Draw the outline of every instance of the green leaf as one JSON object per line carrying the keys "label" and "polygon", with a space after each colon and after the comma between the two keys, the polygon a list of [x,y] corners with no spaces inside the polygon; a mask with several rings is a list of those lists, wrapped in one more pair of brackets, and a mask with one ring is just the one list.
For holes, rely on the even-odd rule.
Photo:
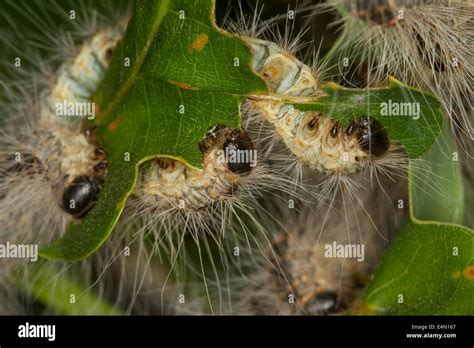
{"label": "green leaf", "polygon": [[[439,101],[433,96],[417,89],[403,84],[394,78],[389,78],[389,88],[367,89],[367,90],[344,88],[332,83],[326,84],[323,89],[326,95],[303,103],[295,103],[287,100],[287,104],[292,104],[298,109],[304,111],[310,110],[320,112],[338,121],[342,124],[348,125],[351,120],[356,120],[365,115],[373,117],[383,125],[391,139],[399,141],[404,147],[410,158],[416,158],[429,149],[441,132],[443,121],[442,109]],[[412,112],[419,104],[419,114],[412,113],[412,115],[398,116],[393,108],[403,106],[408,108],[408,103],[415,103]],[[391,113],[385,111],[392,109]]]}
{"label": "green leaf", "polygon": [[457,157],[458,152],[449,125],[445,124],[442,137],[440,137],[434,146],[420,158],[413,161],[410,166],[411,195],[413,214],[417,219],[424,220],[430,220],[451,223],[463,224],[464,220],[464,194],[463,181],[460,161]]}
{"label": "green leaf", "polygon": [[[222,31],[215,26],[213,15],[214,1],[169,0],[155,1],[139,0],[136,4],[124,41],[118,46],[108,73],[95,98],[101,112],[95,122],[97,138],[107,151],[109,166],[105,186],[96,205],[80,225],[72,225],[59,241],[41,250],[41,255],[53,259],[63,258],[73,260],[84,258],[96,251],[109,236],[123,209],[127,197],[136,183],[138,166],[143,162],[155,157],[166,157],[180,160],[193,167],[202,167],[198,145],[211,125],[222,124],[235,127],[240,124],[240,104],[244,95],[266,93],[267,89],[265,83],[253,73],[250,62],[251,58],[249,49],[240,39]],[[125,66],[129,58],[131,67]]]}
{"label": "green leaf", "polygon": [[[71,278],[53,265],[42,263],[33,266],[26,272],[21,272],[13,282],[19,289],[57,313],[65,315],[123,315],[123,313],[112,305],[104,301],[101,297],[96,295],[92,290],[83,288],[77,280]],[[75,303],[70,303],[70,297],[73,293],[75,297]]]}
{"label": "green leaf", "polygon": [[[409,172],[410,220],[400,233],[380,263],[372,281],[366,292],[364,303],[361,307],[355,310],[354,314],[415,315],[453,315],[474,314],[474,302],[472,294],[474,293],[474,230],[453,223],[462,221],[464,204],[459,162],[453,162],[452,157],[455,146],[449,129],[445,126],[444,137],[440,138],[436,146],[422,158],[422,166],[417,159],[411,162]],[[426,173],[435,174],[433,179],[428,178]],[[451,223],[433,221],[438,220]]]}
{"label": "green leaf", "polygon": [[461,226],[441,223],[430,223],[410,222],[401,233],[381,262],[373,280],[366,292],[364,304],[355,314],[414,315],[474,315],[474,303],[472,294],[474,293],[474,232]]}

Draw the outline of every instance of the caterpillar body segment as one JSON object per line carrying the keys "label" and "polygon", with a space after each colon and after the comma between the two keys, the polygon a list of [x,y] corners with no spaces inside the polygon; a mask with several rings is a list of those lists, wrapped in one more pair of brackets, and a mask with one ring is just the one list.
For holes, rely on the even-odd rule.
{"label": "caterpillar body segment", "polygon": [[[306,164],[311,168],[324,173],[347,174],[353,174],[367,167],[373,159],[384,155],[389,147],[389,140],[387,134],[378,121],[366,115],[361,115],[360,120],[353,120],[350,124],[343,127],[336,121],[325,115],[315,112],[300,111],[289,105],[270,99],[256,97],[248,99],[247,104],[248,111],[246,115],[249,119],[261,117],[273,125],[275,131],[298,161]],[[244,41],[248,43],[253,53],[253,67],[262,78],[268,83],[271,93],[281,96],[308,97],[316,97],[324,95],[320,88],[319,76],[309,67],[287,52],[283,51],[278,45],[263,40],[245,37]]]}
{"label": "caterpillar body segment", "polygon": [[319,77],[311,68],[297,59],[291,54],[283,50],[275,43],[268,41],[250,37],[241,37],[250,47],[253,53],[252,60],[253,69],[260,74],[268,84],[271,92],[277,95],[283,95],[303,97],[317,96],[321,95]]}
{"label": "caterpillar body segment", "polygon": [[[63,120],[66,122],[74,120],[83,121],[82,117],[57,117],[57,106],[63,103],[90,103],[93,95],[101,82],[110,63],[117,43],[123,36],[124,32],[124,28],[117,26],[112,26],[101,30],[82,45],[77,55],[59,68],[54,84],[52,88],[43,99],[43,103],[41,113],[41,120],[47,122],[48,120],[56,124]],[[72,114],[71,116],[86,116]]]}
{"label": "caterpillar body segment", "polygon": [[145,199],[148,203],[164,209],[181,208],[196,211],[209,207],[215,203],[230,199],[239,186],[247,177],[252,176],[256,162],[250,163],[250,161],[226,162],[223,155],[237,149],[246,152],[255,151],[249,137],[244,131],[237,129],[230,129],[224,126],[211,127],[207,136],[200,145],[203,156],[203,170],[193,169],[176,160],[166,159],[158,159],[150,164],[143,171],[134,196]]}

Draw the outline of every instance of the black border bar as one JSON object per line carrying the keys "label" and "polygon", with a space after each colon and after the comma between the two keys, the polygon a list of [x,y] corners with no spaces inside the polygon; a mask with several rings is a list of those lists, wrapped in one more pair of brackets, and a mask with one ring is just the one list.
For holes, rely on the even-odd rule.
{"label": "black border bar", "polygon": [[[102,345],[112,344],[116,345],[127,344],[135,346],[143,344],[177,343],[200,344],[256,343],[260,344],[279,343],[295,344],[299,343],[322,344],[382,344],[439,345],[452,345],[474,346],[474,317],[439,316],[435,317],[420,316],[404,317],[385,316],[381,317],[343,317],[302,317],[214,316],[139,316],[117,317],[89,316],[13,316],[0,318],[0,346],[3,348],[18,344],[40,346],[63,344]],[[19,326],[27,323],[37,325],[55,325],[55,339],[52,343],[46,338],[18,338]],[[408,338],[409,334],[427,334],[426,337]],[[433,334],[447,334],[452,337],[433,338]]]}

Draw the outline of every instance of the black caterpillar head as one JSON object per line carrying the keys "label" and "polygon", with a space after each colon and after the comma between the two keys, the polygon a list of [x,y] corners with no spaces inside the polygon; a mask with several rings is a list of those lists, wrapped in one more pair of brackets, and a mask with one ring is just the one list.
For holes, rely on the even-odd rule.
{"label": "black caterpillar head", "polygon": [[226,140],[223,145],[223,149],[225,153],[243,153],[242,157],[237,156],[237,161],[228,161],[228,169],[237,174],[245,175],[249,173],[252,169],[252,164],[250,154],[254,150],[253,145],[250,138],[246,132],[236,129],[232,129],[229,133]]}
{"label": "black caterpillar head", "polygon": [[253,144],[249,136],[245,131],[236,128],[232,129],[222,125],[211,127],[206,137],[199,145],[203,156],[205,156],[207,152],[216,147],[221,155],[225,156],[224,159],[227,166],[230,171],[236,174],[243,175],[248,175],[252,170],[254,166],[254,160],[252,156],[254,149]]}
{"label": "black caterpillar head", "polygon": [[362,116],[359,120],[357,130],[357,135],[359,146],[362,150],[368,153],[369,155],[378,157],[384,154],[388,150],[389,146],[389,141],[388,136],[384,128],[378,121],[373,118],[366,116]]}
{"label": "black caterpillar head", "polygon": [[62,204],[63,208],[67,213],[76,217],[77,218],[84,218],[96,203],[97,199],[97,195],[103,187],[103,180],[95,177],[85,176],[76,177],[73,181],[65,190],[62,197]]}

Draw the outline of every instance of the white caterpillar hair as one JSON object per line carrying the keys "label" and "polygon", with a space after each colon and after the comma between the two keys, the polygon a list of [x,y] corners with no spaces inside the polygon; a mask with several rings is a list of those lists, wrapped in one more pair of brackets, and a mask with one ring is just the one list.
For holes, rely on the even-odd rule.
{"label": "white caterpillar hair", "polygon": [[[211,283],[209,291],[220,314],[246,315],[311,315],[344,314],[358,306],[364,289],[385,250],[402,224],[407,213],[407,206],[400,208],[399,200],[406,202],[407,197],[406,182],[403,178],[393,183],[385,178],[384,189],[378,187],[360,194],[360,202],[344,199],[344,195],[338,194],[332,205],[321,203],[315,204],[297,203],[298,208],[291,208],[282,204],[275,204],[270,208],[273,214],[280,217],[280,222],[269,221],[265,223],[270,232],[271,244],[263,244],[263,252],[256,253],[249,249],[242,248],[239,255],[232,258],[233,266],[220,276],[224,281]],[[208,298],[196,283],[194,292],[186,305],[174,305],[178,314],[205,314],[210,312],[206,305]],[[337,249],[351,250],[350,254],[338,252]]]}
{"label": "white caterpillar hair", "polygon": [[[303,112],[270,97],[266,98],[256,96],[248,99],[243,108],[245,127],[260,144],[274,167],[283,172],[287,173],[298,182],[304,181],[305,167],[320,172],[323,184],[317,188],[308,187],[320,198],[327,197],[326,193],[343,188],[353,192],[353,187],[360,186],[365,177],[378,180],[379,175],[404,175],[407,169],[408,160],[401,146],[395,141],[390,140],[383,126],[375,119],[369,115],[362,115],[345,126],[325,115],[317,112]],[[237,34],[248,44],[253,54],[253,68],[267,83],[272,94],[279,96],[306,97],[317,97],[323,94],[321,87],[323,77],[328,78],[328,61],[319,60],[319,54],[313,54],[313,64],[307,65],[298,58],[301,48],[307,45],[301,42],[301,37],[308,28],[304,25],[299,34],[294,34],[294,19],[289,19],[289,14],[285,14],[286,24],[284,34],[271,34],[278,17],[265,21],[260,18],[262,10],[257,7],[251,15],[244,15],[241,9],[236,20],[228,18],[223,21],[224,28]],[[294,16],[299,12],[310,11],[312,7],[295,11]],[[272,42],[270,38],[277,38],[276,42]]]}
{"label": "white caterpillar hair", "polygon": [[408,84],[431,92],[439,97],[453,129],[461,136],[458,138],[461,148],[468,151],[473,138],[473,119],[471,113],[474,106],[473,98],[474,60],[472,49],[474,42],[474,5],[472,1],[445,0],[425,1],[386,0],[380,1],[367,0],[361,1],[331,0],[319,7],[317,11],[340,9],[341,16],[332,25],[343,25],[339,42],[331,52],[341,68],[343,58],[347,61],[348,67],[341,70],[358,69],[357,64],[366,65],[369,82],[382,81],[389,74]]}
{"label": "white caterpillar hair", "polygon": [[[353,307],[384,250],[400,227],[407,213],[407,184],[408,158],[398,145],[391,142],[386,154],[378,159],[379,165],[373,165],[349,175],[339,175],[333,172],[322,173],[312,170],[308,163],[297,170],[301,177],[309,178],[303,186],[322,199],[315,205],[304,202],[304,207],[294,212],[297,216],[288,216],[288,207],[266,205],[267,209],[283,223],[274,228],[267,227],[273,234],[274,244],[268,246],[264,252],[254,253],[242,251],[239,258],[232,258],[234,266],[229,273],[219,276],[226,281],[208,283],[201,304],[196,297],[185,306],[177,306],[178,313],[209,313],[209,308],[205,304],[212,297],[220,300],[214,305],[221,310],[215,312],[230,314],[323,314],[345,312]],[[292,65],[284,64],[285,60],[294,61],[295,57],[267,40],[244,37],[254,51],[254,66],[278,93],[318,93],[319,74],[298,61],[294,64],[298,69],[291,69]],[[266,119],[262,119],[258,109],[255,113],[256,121],[247,123],[258,141],[267,145],[266,151],[287,158],[295,152],[289,143],[274,142],[280,131]],[[269,22],[259,20],[260,10],[256,10],[253,16],[248,17],[243,15],[235,21],[227,20],[225,28],[239,34],[269,38]],[[339,245],[352,244],[364,244],[366,253],[364,262],[359,262],[349,257],[337,258],[324,257],[325,247],[334,242]],[[430,180],[437,191],[440,178],[433,174],[423,160],[417,160],[411,164],[424,181]],[[295,302],[289,303],[289,295],[295,295]],[[222,298],[228,298],[228,303],[222,306]],[[314,83],[302,83],[306,79]],[[287,163],[278,168],[284,170]],[[276,58],[271,60],[273,51]],[[284,63],[278,65],[278,59]],[[303,161],[300,157],[298,165]]]}
{"label": "white caterpillar hair", "polygon": [[[130,197],[116,231],[97,253],[75,265],[65,262],[56,265],[60,270],[51,282],[60,281],[62,276],[79,273],[86,287],[83,294],[93,290],[126,313],[139,314],[181,313],[286,314],[324,314],[350,307],[388,242],[401,223],[405,209],[394,209],[394,201],[406,202],[406,157],[399,146],[387,138],[382,126],[368,114],[344,127],[323,114],[295,111],[275,102],[270,98],[249,98],[243,109],[243,129],[214,125],[200,144],[203,162],[203,170],[191,168],[174,159],[160,158],[149,161],[140,169],[138,184]],[[26,55],[13,44],[12,34],[18,25],[10,19],[12,30],[1,40],[12,46],[25,62],[30,58],[37,69],[7,70],[0,78],[1,88],[7,91],[0,102],[1,112],[7,116],[0,134],[0,225],[0,241],[48,244],[62,235],[71,221],[79,221],[93,206],[107,172],[106,152],[95,142],[93,131],[82,132],[80,118],[58,117],[55,106],[63,101],[87,103],[103,78],[116,43],[122,37],[128,16],[122,13],[110,20],[91,10],[80,10],[72,30],[58,36],[56,30],[45,30],[52,21],[26,7],[27,18],[46,31],[45,39],[28,38],[49,53],[45,59],[30,45]],[[252,52],[254,70],[266,81],[273,94],[301,97],[319,95],[324,67],[314,68],[298,59],[302,33],[293,35],[289,19],[283,35],[272,27],[280,17],[264,22],[257,11],[250,18],[242,14],[236,22],[225,20],[225,28],[241,36]],[[366,245],[365,261],[321,257],[324,246],[333,242]],[[256,151],[258,159],[233,162],[219,156],[230,149]],[[377,131],[382,143],[364,143],[359,138]],[[299,208],[291,212],[282,204],[290,199],[298,202]],[[344,152],[350,153],[349,161],[341,162],[338,156]],[[52,8],[64,17],[64,9],[53,3]],[[287,303],[288,294],[295,294],[296,304]],[[305,193],[319,198],[317,203],[310,202]],[[6,279],[11,271],[9,266],[1,271]],[[20,270],[27,277],[28,266]],[[91,193],[84,198],[79,192]]]}
{"label": "white caterpillar hair", "polygon": [[[99,190],[106,171],[105,151],[92,141],[90,132],[81,132],[81,115],[75,114],[70,117],[57,113],[56,105],[64,101],[68,103],[90,103],[90,99],[101,81],[110,62],[115,46],[122,37],[129,13],[123,8],[118,21],[118,12],[107,19],[98,12],[80,2],[59,5],[54,2],[47,6],[42,2],[21,3],[7,2],[1,15],[8,24],[7,35],[1,35],[2,42],[13,57],[1,60],[0,88],[4,91],[0,103],[2,117],[0,135],[0,223],[2,227],[0,242],[15,245],[46,245],[60,237],[65,231],[70,222],[85,215],[95,199],[85,203],[77,192],[85,189],[94,197]],[[18,295],[8,293],[17,287],[17,282],[31,275],[28,260],[21,262],[16,259],[2,259],[1,286],[6,289],[5,296],[14,299]],[[93,271],[93,262],[83,264],[82,270],[84,275],[90,275]],[[36,29],[29,31],[23,30],[16,21],[18,15],[26,23],[25,27]],[[62,270],[58,276],[70,268],[68,263],[59,263],[58,267]],[[73,11],[79,17],[69,18],[69,11]],[[55,26],[59,17],[64,27]],[[41,31],[43,35],[38,35],[36,30]],[[28,305],[26,311],[32,311]]]}
{"label": "white caterpillar hair", "polygon": [[[9,116],[2,131],[0,219],[5,228],[2,232],[2,240],[46,244],[62,235],[71,221],[83,218],[93,206],[102,187],[107,169],[106,152],[95,141],[93,131],[81,132],[81,117],[59,117],[56,106],[62,103],[88,103],[100,83],[111,60],[115,45],[122,38],[128,16],[116,21],[120,25],[97,24],[98,15],[93,11],[83,15],[94,22],[73,27],[77,32],[91,34],[77,49],[69,31],[62,40],[69,43],[67,54],[52,55],[51,61],[60,62],[58,69],[50,68],[47,60],[40,58],[41,68],[32,73],[22,73],[25,81],[42,82],[26,90],[20,84],[2,83],[14,97],[15,105],[22,112],[14,111],[12,100],[3,104]],[[134,275],[143,280],[125,284],[136,295],[129,297],[131,306],[135,303],[139,292],[148,273],[142,265],[149,265],[156,254],[166,253],[171,269],[184,252],[182,248],[184,239],[191,235],[201,254],[201,247],[207,249],[207,236],[219,241],[224,238],[251,239],[243,220],[254,219],[256,200],[263,191],[287,191],[290,181],[264,164],[264,157],[227,162],[220,159],[220,151],[231,150],[257,152],[245,131],[217,125],[210,130],[201,144],[204,166],[203,170],[189,168],[179,161],[162,158],[149,162],[142,168],[138,184],[127,206],[116,238],[111,239],[94,258],[82,262],[88,280],[98,276],[101,290],[107,282],[106,268],[124,269],[126,263],[122,255],[125,248],[138,245],[137,264],[142,275]],[[228,228],[231,219],[238,221],[239,229]],[[31,93],[36,97],[33,101],[25,96]],[[63,271],[68,273],[69,265],[65,263]],[[266,233],[261,225],[258,231]],[[152,240],[152,249],[146,248]],[[13,95],[18,90],[23,93]]]}

